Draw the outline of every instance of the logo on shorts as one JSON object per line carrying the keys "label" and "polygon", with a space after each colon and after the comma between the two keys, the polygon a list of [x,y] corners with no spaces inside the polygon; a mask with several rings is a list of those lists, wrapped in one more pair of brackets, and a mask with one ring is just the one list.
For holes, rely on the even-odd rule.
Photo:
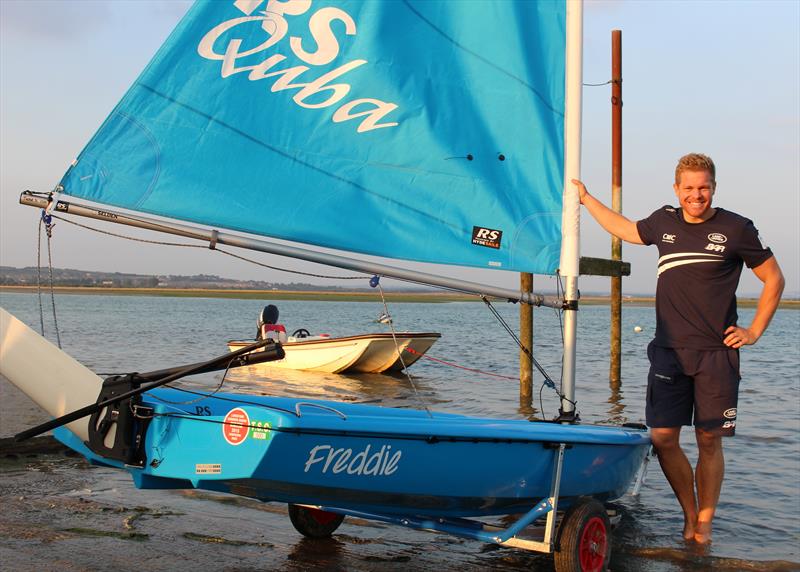
{"label": "logo on shorts", "polygon": [[725,421],[722,426],[723,429],[734,429],[736,425],[736,421]]}
{"label": "logo on shorts", "polygon": [[737,415],[737,409],[735,408],[731,408],[724,411],[723,416],[727,419],[736,419]]}
{"label": "logo on shorts", "polygon": [[708,240],[715,243],[722,244],[726,242],[727,242],[727,237],[724,235],[720,233],[712,233],[708,235]]}

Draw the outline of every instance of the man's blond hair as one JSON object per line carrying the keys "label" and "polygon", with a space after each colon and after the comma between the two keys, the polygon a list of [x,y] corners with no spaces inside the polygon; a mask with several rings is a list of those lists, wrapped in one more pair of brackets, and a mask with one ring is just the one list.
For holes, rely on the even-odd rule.
{"label": "man's blond hair", "polygon": [[680,158],[675,170],[675,183],[680,185],[680,176],[683,171],[707,171],[711,176],[712,182],[716,185],[715,174],[715,166],[713,160],[709,157],[703,154],[697,153],[690,153]]}

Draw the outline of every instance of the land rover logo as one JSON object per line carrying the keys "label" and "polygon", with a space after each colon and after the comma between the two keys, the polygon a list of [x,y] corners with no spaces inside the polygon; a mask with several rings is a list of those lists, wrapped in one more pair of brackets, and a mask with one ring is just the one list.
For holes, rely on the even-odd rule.
{"label": "land rover logo", "polygon": [[720,233],[712,233],[708,235],[708,239],[712,242],[720,244],[727,242],[727,237],[724,235]]}
{"label": "land rover logo", "polygon": [[735,419],[737,416],[737,409],[735,408],[731,408],[724,411],[723,416],[727,419]]}

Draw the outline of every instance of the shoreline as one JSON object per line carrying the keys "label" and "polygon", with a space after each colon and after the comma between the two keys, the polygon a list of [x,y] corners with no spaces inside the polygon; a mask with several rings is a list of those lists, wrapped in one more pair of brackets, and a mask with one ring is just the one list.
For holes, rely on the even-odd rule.
{"label": "shoreline", "polygon": [[[53,288],[54,293],[68,295],[106,295],[131,296],[190,297],[245,299],[303,300],[316,301],[372,301],[380,295],[376,292],[336,291],[247,290],[232,289],[172,288],[130,288],[108,287],[71,287],[57,286]],[[477,295],[462,294],[450,292],[384,292],[384,296],[389,302],[402,303],[481,302]],[[623,297],[623,306],[653,306],[656,298],[643,296]],[[0,287],[0,295],[4,292],[33,294],[37,292],[37,286],[4,286]],[[581,302],[586,305],[610,305],[610,296],[582,296]],[[792,299],[780,301],[779,309],[800,309],[800,300]],[[758,300],[754,298],[738,298],[738,305],[742,308],[755,308]],[[41,287],[43,292],[49,292],[50,288]]]}

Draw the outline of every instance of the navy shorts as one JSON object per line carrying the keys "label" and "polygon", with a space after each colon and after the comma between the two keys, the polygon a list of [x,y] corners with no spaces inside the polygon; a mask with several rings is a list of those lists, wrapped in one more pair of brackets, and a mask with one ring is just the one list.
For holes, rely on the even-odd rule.
{"label": "navy shorts", "polygon": [[680,348],[668,348],[657,346],[651,342],[647,350],[650,366],[646,402],[646,424],[652,428],[668,428],[691,425],[718,435],[731,436],[735,433],[739,380],[739,353],[737,349],[721,350],[696,350]]}

